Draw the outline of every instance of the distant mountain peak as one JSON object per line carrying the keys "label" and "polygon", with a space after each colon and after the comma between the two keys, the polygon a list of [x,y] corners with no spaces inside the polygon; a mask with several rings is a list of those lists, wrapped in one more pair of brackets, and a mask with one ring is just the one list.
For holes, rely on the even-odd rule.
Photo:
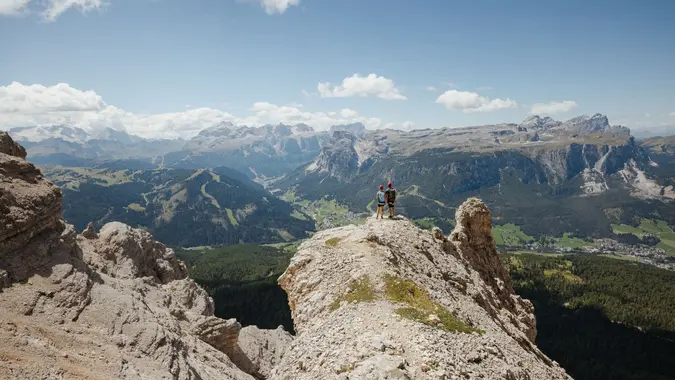
{"label": "distant mountain peak", "polygon": [[366,131],[366,126],[362,123],[358,122],[356,123],[347,124],[339,125],[335,125],[330,127],[329,132],[332,135],[336,131],[345,131],[349,132],[355,136],[362,136]]}
{"label": "distant mountain peak", "polygon": [[560,125],[561,123],[547,116],[545,117],[541,117],[538,115],[531,115],[518,125],[521,127],[536,129],[548,129],[556,127]]}
{"label": "distant mountain peak", "polygon": [[9,134],[18,141],[23,141],[38,142],[49,139],[61,139],[68,142],[76,142],[81,143],[87,141],[90,137],[88,133],[81,128],[58,124],[52,125],[37,125],[33,126],[12,128],[9,130]]}

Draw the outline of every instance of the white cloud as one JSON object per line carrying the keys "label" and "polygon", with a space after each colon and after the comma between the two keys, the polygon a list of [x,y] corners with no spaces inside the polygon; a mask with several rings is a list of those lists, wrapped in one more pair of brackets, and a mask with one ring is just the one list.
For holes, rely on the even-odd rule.
{"label": "white cloud", "polygon": [[[31,13],[31,5],[35,4],[35,8],[39,8],[41,16],[47,21],[54,21],[69,9],[74,8],[78,9],[83,12],[86,12],[97,9],[101,9],[108,3],[104,0],[0,0],[0,16],[14,16]],[[244,0],[247,1],[254,1],[260,4],[264,9],[267,14],[284,14],[291,6],[299,6],[301,0]]]}
{"label": "white cloud", "polygon": [[143,137],[156,138],[189,138],[195,135],[201,130],[223,121],[231,121],[236,124],[259,125],[267,123],[284,123],[288,124],[303,123],[309,124],[318,130],[328,129],[331,125],[361,122],[369,128],[374,129],[381,127],[384,123],[379,118],[360,115],[357,111],[345,108],[337,112],[309,112],[301,110],[302,105],[296,104],[281,106],[266,102],[257,102],[250,108],[251,114],[239,116],[218,109],[203,107],[190,109],[179,112],[156,114],[135,114],[105,103],[100,95],[92,91],[82,91],[63,83],[52,86],[34,85],[25,85],[15,82],[7,86],[0,86],[0,129],[43,124],[63,124],[79,127],[89,131],[94,131],[107,127],[126,131]]}
{"label": "white cloud", "polygon": [[56,112],[95,111],[103,109],[105,105],[100,96],[92,91],[82,91],[71,87],[67,84],[61,83],[54,86],[48,87],[41,85],[33,85],[27,86],[14,82],[8,86],[4,86],[0,87],[0,114],[11,113],[22,113],[26,114]]}
{"label": "white cloud", "polygon": [[26,8],[26,7],[31,0],[0,0],[0,15],[12,16],[21,14]]}
{"label": "white cloud", "polygon": [[0,0],[0,15],[17,15],[30,13],[29,4],[38,4],[41,9],[41,14],[44,19],[48,21],[55,21],[58,17],[71,8],[76,8],[83,12],[90,11],[96,9],[101,9],[105,4],[103,0]]}
{"label": "white cloud", "polygon": [[297,6],[300,4],[300,0],[258,0],[268,14],[273,14],[277,13],[282,14],[291,6]]}
{"label": "white cloud", "polygon": [[371,73],[367,76],[363,77],[355,73],[352,77],[345,77],[341,85],[333,85],[329,82],[319,83],[317,87],[320,96],[324,98],[366,97],[371,96],[375,96],[382,99],[391,100],[407,100],[407,97],[401,93],[399,89],[395,87],[394,81],[388,78]]}
{"label": "white cloud", "polygon": [[57,19],[64,12],[71,8],[79,8],[81,12],[85,12],[96,9],[100,9],[104,4],[102,0],[46,0],[47,6],[43,13],[43,17],[48,20],[53,21]]}
{"label": "white cloud", "polygon": [[436,87],[432,86],[428,86],[426,89],[428,90],[426,91],[435,92],[438,90]]}
{"label": "white cloud", "polygon": [[[249,109],[256,114],[250,119],[258,122],[248,124],[254,124],[275,123],[279,122],[287,124],[305,123],[313,127],[318,130],[326,130],[333,125],[361,122],[368,128],[375,129],[382,125],[382,119],[373,117],[366,117],[351,109],[343,109],[339,113],[331,112],[307,112],[291,106],[281,106],[266,102],[257,102]],[[246,121],[246,119],[241,120]]]}
{"label": "white cloud", "polygon": [[415,123],[411,121],[406,121],[402,123],[402,128],[405,130],[412,130],[415,125]]}
{"label": "white cloud", "polygon": [[448,109],[461,110],[466,113],[477,112],[488,112],[508,108],[512,108],[517,106],[517,102],[507,98],[506,100],[498,99],[491,100],[487,97],[481,96],[474,92],[469,92],[450,90],[442,94],[437,98],[436,103],[442,104]]}
{"label": "white cloud", "polygon": [[340,111],[340,115],[343,117],[349,118],[350,117],[356,117],[358,114],[358,112],[350,109],[343,109]]}
{"label": "white cloud", "polygon": [[530,114],[550,114],[565,113],[577,108],[578,104],[574,101],[562,101],[546,103],[541,103],[533,104],[531,109]]}

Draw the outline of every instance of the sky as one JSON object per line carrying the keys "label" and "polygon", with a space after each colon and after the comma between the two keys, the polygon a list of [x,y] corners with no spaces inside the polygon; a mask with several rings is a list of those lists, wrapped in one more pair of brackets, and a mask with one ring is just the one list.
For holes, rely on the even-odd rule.
{"label": "sky", "polygon": [[0,0],[0,128],[58,123],[94,130],[108,126],[146,137],[191,137],[202,129],[223,121],[252,125],[268,123],[305,123],[321,130],[340,123],[362,122],[369,128],[439,128],[521,121],[533,113],[561,120],[584,114],[606,113],[611,123],[642,129],[675,128],[675,0],[578,0],[556,1],[522,0],[95,0]]}

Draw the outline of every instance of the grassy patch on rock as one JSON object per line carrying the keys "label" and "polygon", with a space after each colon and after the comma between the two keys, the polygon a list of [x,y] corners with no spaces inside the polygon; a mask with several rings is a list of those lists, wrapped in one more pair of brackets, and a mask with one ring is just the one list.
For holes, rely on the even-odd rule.
{"label": "grassy patch on rock", "polygon": [[450,332],[454,332],[469,333],[476,332],[483,334],[483,330],[477,329],[470,326],[453,315],[444,307],[430,298],[427,292],[412,281],[403,279],[393,276],[385,275],[386,295],[388,299],[395,302],[407,304],[408,306],[396,310],[397,314],[404,318],[412,320],[437,328]]}
{"label": "grassy patch on rock", "polygon": [[334,238],[327,239],[325,242],[325,246],[330,248],[334,248],[338,246],[340,239],[336,237],[332,237]]}
{"label": "grassy patch on rock", "polygon": [[342,301],[353,302],[367,302],[374,301],[376,298],[375,290],[370,280],[367,276],[363,276],[356,280],[352,280],[349,285],[349,289],[346,293],[335,299],[331,305],[331,310],[333,311],[338,309]]}

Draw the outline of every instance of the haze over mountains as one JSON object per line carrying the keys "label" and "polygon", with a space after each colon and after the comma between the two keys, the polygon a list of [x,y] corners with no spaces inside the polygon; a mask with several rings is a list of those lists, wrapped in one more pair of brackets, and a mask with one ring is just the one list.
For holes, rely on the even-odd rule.
{"label": "haze over mountains", "polygon": [[[419,149],[465,145],[465,149],[479,149],[486,145],[502,145],[516,143],[510,133],[527,129],[528,133],[517,137],[533,143],[541,139],[539,132],[545,131],[550,135],[549,140],[566,133],[610,133],[623,136],[630,133],[629,129],[618,126],[611,126],[605,116],[597,114],[591,117],[581,116],[562,122],[547,117],[531,116],[518,125],[508,124],[463,128],[450,128],[403,131],[390,129],[378,130],[369,130],[361,123],[333,126],[327,131],[320,132],[305,124],[288,125],[280,124],[257,127],[237,126],[229,122],[220,123],[203,130],[191,139],[146,139],[118,130],[107,128],[92,133],[80,128],[62,125],[54,125],[10,128],[9,134],[27,147],[31,159],[38,164],[52,164],[72,166],[92,166],[106,161],[128,159],[140,160],[160,167],[197,168],[212,168],[226,165],[252,176],[277,177],[315,158],[325,144],[336,131],[347,131],[360,141],[367,141],[387,136],[404,144],[411,143]],[[471,131],[470,140],[467,132]]]}
{"label": "haze over mountains", "polygon": [[[399,212],[450,231],[455,207],[469,196],[480,196],[492,209],[496,224],[516,223],[528,236],[562,236],[567,233],[584,238],[613,238],[616,225],[639,225],[644,218],[675,224],[674,155],[667,137],[636,141],[628,128],[611,124],[606,116],[597,114],[558,121],[549,117],[531,116],[521,122],[460,128],[429,129],[405,131],[390,129],[370,130],[360,123],[333,126],[327,131],[317,131],[307,124],[286,125],[238,126],[226,121],[203,130],[190,140],[148,140],[109,128],[92,135],[81,129],[62,126],[14,128],[9,133],[28,147],[29,158],[43,167],[49,178],[65,187],[65,216],[80,228],[91,219],[98,225],[114,219],[148,227],[169,244],[188,245],[233,243],[260,240],[271,242],[300,238],[317,228],[349,222],[373,212],[372,191],[380,184],[392,179],[400,192]],[[254,188],[252,179],[268,188],[253,191],[238,201],[215,188],[232,181],[243,188]],[[176,227],[197,219],[200,214],[205,224],[194,233],[177,240]],[[268,225],[252,233],[247,227],[273,214],[283,222],[279,226]],[[116,194],[114,206],[98,201],[102,194]],[[270,209],[270,199],[281,203]],[[308,218],[318,223],[315,227],[307,223]]]}

